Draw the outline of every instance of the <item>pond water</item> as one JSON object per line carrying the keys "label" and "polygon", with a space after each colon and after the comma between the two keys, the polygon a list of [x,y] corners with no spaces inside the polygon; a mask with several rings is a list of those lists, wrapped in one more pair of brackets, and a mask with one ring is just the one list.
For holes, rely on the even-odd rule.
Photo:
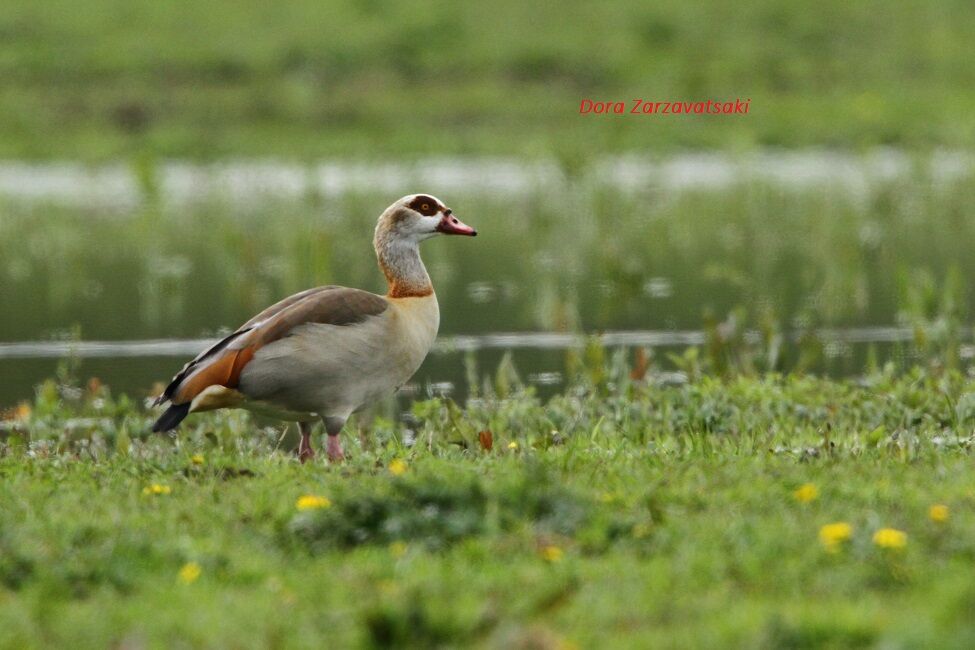
{"label": "pond water", "polygon": [[975,310],[968,279],[975,276],[971,244],[975,239],[975,156],[952,151],[918,156],[883,149],[861,155],[824,152],[729,154],[605,158],[580,169],[549,161],[441,159],[385,164],[331,162],[307,165],[262,161],[94,166],[0,162],[0,344],[0,363],[0,407],[30,397],[34,383],[52,374],[59,357],[70,351],[82,357],[80,374],[100,377],[119,392],[145,396],[211,339],[282,296],[310,286],[333,283],[383,291],[370,246],[377,213],[401,194],[425,190],[441,197],[482,234],[476,240],[442,239],[425,244],[424,252],[442,307],[441,345],[418,375],[415,390],[424,394],[465,385],[464,352],[470,352],[483,373],[492,372],[507,349],[526,382],[551,391],[565,371],[567,350],[577,348],[582,334],[604,333],[606,346],[656,346],[659,370],[674,370],[667,353],[703,343],[705,329],[731,325],[755,338],[772,331],[784,337],[776,368],[792,368],[801,354],[792,339],[802,332],[820,331],[825,352],[811,370],[848,374],[862,371],[870,341],[883,358],[910,358],[918,329],[947,333],[951,345],[968,338],[968,318]]}
{"label": "pond water", "polygon": [[[506,353],[510,355],[519,380],[542,396],[552,394],[564,386],[568,355],[578,353],[594,342],[610,350],[634,350],[626,353],[629,361],[636,363],[636,349],[643,350],[654,362],[649,374],[656,381],[679,383],[686,380],[686,375],[665,362],[666,355],[679,353],[690,346],[702,346],[708,341],[704,331],[623,331],[584,336],[566,333],[495,333],[472,336],[441,337],[416,377],[400,393],[406,397],[449,396],[462,399],[469,393],[469,368],[472,363],[479,381],[492,375]],[[182,340],[119,341],[55,341],[0,344],[0,363],[8,380],[0,385],[0,395],[10,404],[25,398],[24,389],[56,374],[59,363],[68,358],[74,359],[78,378],[96,377],[112,386],[128,387],[127,391],[132,397],[147,398],[158,393],[163,382],[187,360],[216,341],[212,339],[186,339]],[[916,333],[909,328],[877,327],[840,330],[819,329],[815,335],[823,343],[824,359],[816,366],[836,374],[849,374],[863,369],[867,344],[886,358],[908,363]],[[975,346],[961,345],[958,354],[967,361],[975,356]],[[756,344],[761,337],[759,332],[747,331],[742,338]]]}

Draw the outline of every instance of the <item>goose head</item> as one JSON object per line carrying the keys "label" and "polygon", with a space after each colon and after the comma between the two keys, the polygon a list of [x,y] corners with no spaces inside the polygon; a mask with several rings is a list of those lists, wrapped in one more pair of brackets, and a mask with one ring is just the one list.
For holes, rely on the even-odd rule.
{"label": "goose head", "polygon": [[460,221],[442,201],[428,194],[412,194],[401,198],[388,207],[379,218],[375,231],[374,245],[380,267],[387,278],[390,297],[426,296],[433,292],[429,277],[419,257],[418,243],[440,234],[452,235],[477,236],[476,230]]}
{"label": "goose head", "polygon": [[376,246],[382,241],[390,242],[396,240],[403,242],[416,243],[440,234],[472,236],[477,236],[476,230],[460,221],[444,203],[435,197],[425,194],[415,194],[402,197],[386,209],[380,217],[376,229]]}

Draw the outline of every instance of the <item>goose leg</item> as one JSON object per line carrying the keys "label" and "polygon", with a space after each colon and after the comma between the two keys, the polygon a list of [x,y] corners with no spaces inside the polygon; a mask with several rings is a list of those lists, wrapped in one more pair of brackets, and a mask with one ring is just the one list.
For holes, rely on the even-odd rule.
{"label": "goose leg", "polygon": [[315,452],[312,446],[311,437],[312,427],[312,423],[308,422],[299,422],[298,425],[301,437],[298,448],[297,453],[301,463],[304,463],[315,458]]}
{"label": "goose leg", "polygon": [[344,459],[344,455],[339,435],[345,423],[345,418],[327,416],[323,418],[327,435],[326,452],[330,461],[337,462]]}

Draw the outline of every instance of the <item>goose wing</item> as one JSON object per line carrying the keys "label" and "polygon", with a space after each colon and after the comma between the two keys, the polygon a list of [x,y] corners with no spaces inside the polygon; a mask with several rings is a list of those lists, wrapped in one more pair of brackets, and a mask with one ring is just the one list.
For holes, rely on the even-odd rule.
{"label": "goose wing", "polygon": [[188,405],[193,399],[207,388],[215,385],[236,389],[242,371],[258,350],[269,344],[289,336],[300,326],[314,323],[341,326],[355,325],[384,312],[390,306],[386,298],[361,290],[335,286],[323,286],[293,295],[264,310],[235,331],[203,352],[184,366],[154,403],[159,404],[169,401],[175,406]]}

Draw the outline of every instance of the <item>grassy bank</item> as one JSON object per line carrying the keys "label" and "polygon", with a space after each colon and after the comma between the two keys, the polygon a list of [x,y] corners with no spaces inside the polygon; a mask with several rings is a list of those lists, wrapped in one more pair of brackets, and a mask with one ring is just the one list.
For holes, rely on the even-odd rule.
{"label": "grassy bank", "polygon": [[955,373],[877,373],[858,381],[838,382],[807,377],[701,378],[667,385],[618,359],[583,365],[567,391],[543,404],[503,370],[465,408],[440,400],[415,403],[402,424],[383,417],[361,418],[345,435],[352,460],[340,466],[298,465],[287,450],[292,441],[235,413],[192,419],[177,439],[146,436],[147,416],[127,400],[113,398],[104,386],[43,385],[35,402],[7,416],[0,468],[0,642],[5,647],[140,645],[154,647],[222,645],[257,647],[379,646],[411,640],[415,645],[480,645],[490,647],[798,647],[827,646],[968,647],[975,638],[970,616],[975,526],[971,445],[975,416],[975,381]]}
{"label": "grassy bank", "polygon": [[[803,7],[764,0],[743,3],[625,2],[521,3],[509,0],[487,6],[413,0],[385,3],[358,0],[322,3],[306,0],[275,8],[259,3],[128,2],[92,0],[81,11],[74,2],[9,0],[0,11],[0,79],[0,157],[94,159],[157,156],[214,158],[235,155],[278,155],[292,158],[469,153],[559,154],[583,159],[598,151],[812,145],[842,148],[895,144],[910,148],[975,145],[975,64],[969,54],[975,11],[965,2],[828,2]],[[580,99],[630,101],[637,97],[652,101],[752,100],[748,116],[579,116]]]}

